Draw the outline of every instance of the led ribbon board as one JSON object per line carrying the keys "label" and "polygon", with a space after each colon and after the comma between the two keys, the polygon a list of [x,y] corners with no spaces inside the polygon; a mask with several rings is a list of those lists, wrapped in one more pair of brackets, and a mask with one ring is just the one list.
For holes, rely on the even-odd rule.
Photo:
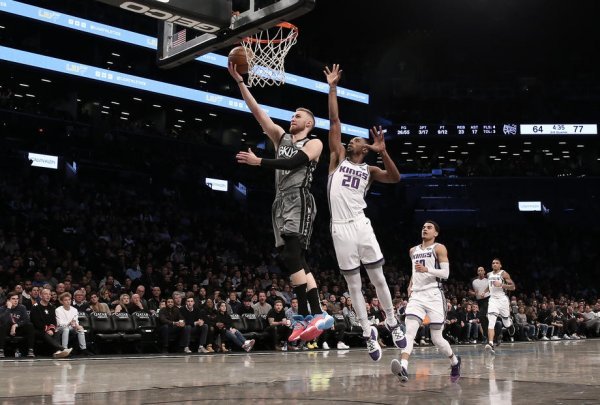
{"label": "led ribbon board", "polygon": [[[250,109],[243,100],[162,82],[141,77],[95,67],[70,61],[0,46],[0,60],[21,64],[43,69],[136,89],[179,98],[233,110],[250,113]],[[265,105],[259,105],[271,118],[289,121],[295,112]],[[342,123],[342,133],[352,136],[357,136],[365,138],[369,137],[368,129]],[[322,118],[315,117],[315,127],[325,130],[329,130],[329,121]]]}

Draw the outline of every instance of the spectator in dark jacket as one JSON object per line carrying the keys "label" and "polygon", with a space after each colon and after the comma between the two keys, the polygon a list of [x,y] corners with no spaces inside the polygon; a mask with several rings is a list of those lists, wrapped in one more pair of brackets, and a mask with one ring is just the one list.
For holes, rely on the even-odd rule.
{"label": "spectator in dark jacket", "polygon": [[39,337],[44,343],[52,349],[54,358],[59,358],[67,357],[71,352],[73,348],[65,348],[60,345],[54,337],[56,330],[56,321],[55,306],[50,304],[51,292],[49,289],[45,288],[41,290],[40,298],[40,302],[33,307],[31,311],[31,321],[35,330],[35,335]]}
{"label": "spectator in dark jacket", "polygon": [[189,341],[189,336],[190,330],[185,328],[185,322],[181,314],[179,309],[175,307],[173,298],[168,298],[166,301],[166,307],[159,310],[159,321],[160,325],[159,329],[162,343],[162,350],[164,354],[168,352],[169,341],[171,337],[179,337],[179,348],[183,351]]}
{"label": "spectator in dark jacket", "polygon": [[4,358],[4,347],[7,336],[24,336],[27,347],[27,357],[36,357],[33,350],[34,340],[34,329],[31,323],[25,306],[19,303],[19,294],[13,291],[8,294],[5,306],[0,307],[0,358]]}

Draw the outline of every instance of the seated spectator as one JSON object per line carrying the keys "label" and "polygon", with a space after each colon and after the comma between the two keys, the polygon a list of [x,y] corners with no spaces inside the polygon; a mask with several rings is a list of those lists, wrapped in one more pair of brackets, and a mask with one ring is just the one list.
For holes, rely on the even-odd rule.
{"label": "seated spectator", "polygon": [[[367,316],[371,324],[378,329],[379,337],[378,342],[382,348],[388,347],[382,340],[387,337],[391,337],[391,335],[385,324],[385,316],[384,312],[377,307],[373,307],[370,303],[366,303]],[[378,304],[378,298],[374,298],[370,301],[373,303]]]}
{"label": "seated spectator", "polygon": [[580,337],[585,335],[585,318],[581,315],[575,313],[572,305],[568,305],[563,315],[563,324],[565,325],[566,331],[570,338],[576,340],[580,339]]}
{"label": "seated spectator", "polygon": [[119,313],[123,312],[125,313],[129,313],[129,309],[128,308],[130,304],[130,299],[129,295],[124,293],[125,294],[121,294],[119,299],[119,303],[115,306],[114,313]]}
{"label": "seated spectator", "polygon": [[344,316],[348,319],[350,324],[353,331],[362,331],[362,327],[357,317],[352,300],[349,296],[346,300],[346,305],[342,312]]}
{"label": "seated spectator", "polygon": [[30,314],[32,323],[34,327],[35,333],[45,345],[51,348],[53,352],[53,357],[58,358],[68,357],[72,350],[72,349],[61,346],[54,337],[56,330],[56,317],[54,305],[50,304],[51,293],[49,289],[45,288],[41,290],[40,298],[40,302],[34,306]]}
{"label": "seated spectator", "polygon": [[600,317],[592,310],[592,306],[585,304],[585,312],[582,314],[585,321],[586,334],[589,336],[600,336]]}
{"label": "seated spectator", "polygon": [[525,307],[520,306],[516,315],[515,316],[516,324],[519,330],[520,340],[525,340],[530,341],[535,338],[536,334],[536,329],[535,325],[531,324],[527,321],[527,317],[525,313]]}
{"label": "seated spectator", "polygon": [[564,330],[563,326],[562,317],[558,315],[557,310],[553,310],[547,320],[548,324],[554,328],[553,334],[550,339],[553,340],[560,340],[564,334],[563,330]]}
{"label": "seated spectator", "polygon": [[461,333],[461,326],[460,321],[458,318],[458,311],[454,310],[451,302],[447,300],[447,311],[444,329],[443,330],[443,335],[446,340],[453,344],[459,343],[459,337]]}
{"label": "seated spectator", "polygon": [[266,301],[267,298],[265,293],[263,292],[259,292],[258,297],[258,301],[257,303],[253,305],[254,312],[256,316],[266,316],[272,308],[272,306],[268,303]]}
{"label": "seated spectator", "polygon": [[166,307],[159,310],[159,324],[160,322],[159,332],[161,337],[162,347],[162,352],[167,353],[168,351],[169,341],[171,337],[179,338],[179,345],[181,352],[189,343],[189,339],[190,329],[185,329],[185,322],[181,314],[179,309],[175,307],[173,298],[168,298],[166,301]]}
{"label": "seated spectator", "polygon": [[241,301],[239,300],[236,292],[234,291],[233,291],[229,293],[229,297],[227,301],[227,305],[228,304],[231,311],[230,314],[239,314],[241,310],[243,305]]}
{"label": "seated spectator", "polygon": [[327,304],[327,312],[331,314],[337,314],[342,313],[340,305],[335,294],[330,294],[328,295]]}
{"label": "seated spectator", "polygon": [[29,312],[39,301],[39,287],[35,286],[32,286],[29,292],[29,296],[27,299],[23,294],[22,299],[22,303],[27,309]]}
{"label": "seated spectator", "polygon": [[[201,310],[195,306],[195,301],[193,297],[188,297],[186,300],[186,304],[180,311],[185,323],[185,328],[189,329],[189,337],[196,337],[199,344],[198,353],[206,353],[210,352],[206,348],[209,327],[206,323]],[[185,353],[191,353],[189,346],[189,340],[184,350]]]}
{"label": "seated spectator", "polygon": [[73,307],[79,311],[77,312],[87,312],[89,305],[87,301],[85,299],[85,294],[84,290],[80,289],[74,292],[73,297],[72,307]]}
{"label": "seated spectator", "polygon": [[159,305],[161,301],[161,288],[157,286],[153,287],[151,291],[152,296],[148,301],[148,308],[151,313],[156,313],[158,310],[160,305]]}
{"label": "seated spectator", "polygon": [[78,313],[77,309],[71,306],[71,301],[72,297],[70,293],[66,292],[59,296],[59,301],[63,305],[55,310],[57,330],[56,333],[59,339],[61,339],[63,349],[68,347],[70,331],[76,332],[79,344],[80,354],[84,355],[88,355],[89,353],[86,346],[85,333],[84,328],[79,324],[78,317]]}
{"label": "seated spectator", "polygon": [[267,330],[272,340],[272,343],[275,350],[287,351],[287,340],[291,332],[290,327],[291,321],[286,318],[282,300],[279,299],[273,303],[274,305],[267,315],[267,320],[269,324]]}
{"label": "seated spectator", "polygon": [[[143,305],[142,300],[139,294],[136,293],[131,296],[130,302],[127,308],[127,312],[131,314],[137,312],[149,313],[148,308]],[[116,310],[115,308],[115,312],[116,314]]]}
{"label": "seated spectator", "polygon": [[215,321],[216,333],[220,335],[222,340],[221,349],[222,352],[229,352],[224,341],[226,340],[243,349],[248,352],[252,349],[255,343],[255,339],[249,340],[245,339],[239,330],[232,327],[233,322],[231,317],[227,312],[227,307],[225,302],[221,302],[219,306]]}
{"label": "seated spectator", "polygon": [[255,314],[254,309],[252,303],[252,301],[248,298],[244,298],[241,308],[239,310],[238,314],[241,315],[246,313],[251,314]]}
{"label": "seated spectator", "polygon": [[111,312],[109,306],[105,303],[100,301],[98,293],[94,292],[93,291],[90,295],[88,311],[91,312],[101,313],[105,313],[110,314]]}
{"label": "seated spectator", "polygon": [[6,297],[6,302],[4,306],[0,307],[0,358],[5,357],[4,352],[5,343],[7,336],[21,336],[25,337],[27,353],[27,357],[35,357],[33,348],[34,342],[34,329],[31,323],[25,306],[19,303],[19,293],[12,291]]}

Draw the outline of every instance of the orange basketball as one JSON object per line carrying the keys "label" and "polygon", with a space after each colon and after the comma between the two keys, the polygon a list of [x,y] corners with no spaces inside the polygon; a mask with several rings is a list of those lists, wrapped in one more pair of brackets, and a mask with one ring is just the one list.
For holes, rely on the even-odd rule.
{"label": "orange basketball", "polygon": [[249,68],[248,63],[247,54],[250,59],[254,55],[250,49],[246,50],[243,46],[237,46],[231,50],[228,56],[228,61],[233,64],[236,65],[236,69],[238,73],[242,74],[246,74]]}

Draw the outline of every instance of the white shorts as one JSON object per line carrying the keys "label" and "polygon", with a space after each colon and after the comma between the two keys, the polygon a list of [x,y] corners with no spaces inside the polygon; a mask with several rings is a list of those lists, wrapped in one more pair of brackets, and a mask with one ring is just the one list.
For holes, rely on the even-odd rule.
{"label": "white shorts", "polygon": [[442,291],[438,288],[431,288],[423,291],[413,291],[409,299],[405,312],[406,316],[411,315],[416,317],[423,321],[428,315],[431,325],[444,325],[446,318],[446,313],[447,305],[445,297]]}
{"label": "white shorts", "polygon": [[361,263],[367,268],[381,266],[384,261],[382,253],[369,219],[364,216],[360,216],[352,220],[345,222],[337,222],[332,221],[331,228],[331,232],[336,255],[339,267],[343,271],[347,271],[359,269]]}
{"label": "white shorts", "polygon": [[500,315],[501,317],[506,318],[510,317],[510,308],[509,304],[508,296],[504,295],[503,297],[496,297],[490,296],[488,304],[488,308],[487,313],[492,314]]}

